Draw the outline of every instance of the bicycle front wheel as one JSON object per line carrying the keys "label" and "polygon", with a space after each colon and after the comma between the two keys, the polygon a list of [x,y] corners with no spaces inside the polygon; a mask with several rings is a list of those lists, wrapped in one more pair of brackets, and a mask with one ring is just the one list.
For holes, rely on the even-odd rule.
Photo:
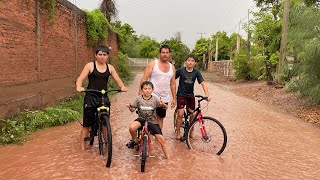
{"label": "bicycle front wheel", "polygon": [[142,142],[143,140],[142,145],[141,160],[141,172],[145,172],[145,165],[147,157],[147,145],[148,141],[147,136],[144,136]]}
{"label": "bicycle front wheel", "polygon": [[196,120],[192,122],[192,123],[188,131],[187,138],[187,144],[189,149],[195,149],[204,152],[220,155],[224,150],[226,146],[227,142],[227,134],[225,129],[223,125],[217,120],[211,117],[205,117],[207,116],[203,117],[202,118],[203,122],[203,126],[202,128],[202,123]]}
{"label": "bicycle front wheel", "polygon": [[106,167],[110,167],[112,158],[112,132],[110,123],[109,119],[107,115],[102,115],[101,117],[104,123],[105,121],[106,123],[106,125],[107,137],[105,141],[105,144],[107,147]]}

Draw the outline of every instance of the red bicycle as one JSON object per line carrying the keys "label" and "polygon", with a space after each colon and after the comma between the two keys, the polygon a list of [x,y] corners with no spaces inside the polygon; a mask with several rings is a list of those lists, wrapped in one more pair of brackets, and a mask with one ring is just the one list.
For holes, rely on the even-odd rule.
{"label": "red bicycle", "polygon": [[[209,97],[199,95],[195,95],[196,98],[198,98],[198,106],[191,112],[184,107],[184,111],[181,128],[183,129],[183,135],[180,139],[181,142],[186,141],[189,149],[196,149],[201,151],[219,155],[224,151],[227,143],[227,135],[226,131],[224,127],[217,119],[207,116],[203,116],[201,110],[201,101],[205,100]],[[176,128],[177,108],[174,114],[174,129],[176,132],[177,126]],[[193,120],[189,118],[194,114]]]}

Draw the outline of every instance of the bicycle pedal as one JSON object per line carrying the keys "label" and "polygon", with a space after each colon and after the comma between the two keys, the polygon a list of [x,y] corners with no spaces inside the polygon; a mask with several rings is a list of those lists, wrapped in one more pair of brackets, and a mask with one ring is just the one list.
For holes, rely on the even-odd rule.
{"label": "bicycle pedal", "polygon": [[157,156],[149,156],[147,157],[155,158]]}
{"label": "bicycle pedal", "polygon": [[134,155],[135,157],[139,157],[141,155],[137,154],[139,155]]}

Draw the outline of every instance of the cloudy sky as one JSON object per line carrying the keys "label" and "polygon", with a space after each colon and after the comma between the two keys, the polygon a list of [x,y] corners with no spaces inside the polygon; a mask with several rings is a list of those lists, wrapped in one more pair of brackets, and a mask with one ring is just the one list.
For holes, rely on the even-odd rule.
{"label": "cloudy sky", "polygon": [[[155,39],[159,42],[174,37],[177,32],[180,32],[182,36],[182,40],[189,48],[193,49],[196,41],[198,39],[202,36],[206,38],[219,31],[225,31],[229,35],[233,32],[238,32],[240,19],[243,22],[247,22],[248,9],[252,11],[256,10],[253,0],[199,0],[195,1],[189,0],[115,0],[118,11],[118,15],[117,20],[119,20],[123,23],[128,23],[133,27],[137,35],[143,34]],[[98,7],[102,0],[68,0],[82,9],[91,10]],[[239,33],[245,36],[245,33],[242,29]]]}

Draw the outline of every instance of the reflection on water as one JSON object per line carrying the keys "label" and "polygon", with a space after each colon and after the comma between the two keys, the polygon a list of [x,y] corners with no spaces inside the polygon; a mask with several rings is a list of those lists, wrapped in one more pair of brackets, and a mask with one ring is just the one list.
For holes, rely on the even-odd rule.
{"label": "reflection on water", "polygon": [[[228,133],[228,143],[226,149],[221,156],[217,156],[200,152],[195,150],[188,150],[186,144],[174,139],[173,126],[173,110],[169,110],[165,120],[164,135],[169,146],[172,159],[166,160],[158,142],[152,141],[152,152],[155,157],[147,159],[146,170],[145,174],[140,172],[139,157],[133,156],[137,153],[125,146],[129,139],[128,124],[137,117],[135,113],[130,113],[124,106],[136,97],[138,86],[138,79],[130,87],[130,92],[123,94],[119,94],[112,99],[112,113],[113,143],[114,147],[111,168],[105,168],[103,157],[99,155],[98,148],[96,144],[90,149],[85,151],[80,150],[79,145],[80,124],[77,122],[36,132],[30,136],[29,140],[24,145],[14,145],[6,147],[0,147],[0,179],[126,179],[130,178],[139,179],[263,179],[319,179],[320,149],[320,133],[319,128],[301,121],[289,115],[284,114],[269,107],[235,95],[213,85],[208,85],[214,97],[209,106],[210,111],[205,114],[215,117],[223,123]],[[195,90],[201,93],[201,88]]]}

